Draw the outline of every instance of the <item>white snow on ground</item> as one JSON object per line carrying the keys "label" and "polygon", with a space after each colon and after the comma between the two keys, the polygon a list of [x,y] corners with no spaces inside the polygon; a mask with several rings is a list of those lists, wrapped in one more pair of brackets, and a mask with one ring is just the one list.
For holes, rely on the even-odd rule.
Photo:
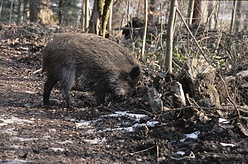
{"label": "white snow on ground", "polygon": [[13,123],[19,124],[23,124],[27,123],[31,124],[34,122],[26,119],[20,119],[16,117],[12,116],[8,117],[0,116],[0,126],[2,126],[10,124],[15,124]]}
{"label": "white snow on ground", "polygon": [[[147,115],[141,114],[136,114],[130,113],[126,111],[116,111],[114,114],[104,115],[99,118],[99,119],[91,121],[80,120],[80,121],[76,123],[76,127],[79,128],[91,128],[86,131],[87,134],[98,133],[109,131],[113,131],[117,130],[119,131],[124,130],[129,132],[133,132],[136,127],[140,127],[144,126],[153,127],[160,122],[156,121],[148,121],[145,123],[139,123],[141,119],[147,117]],[[107,128],[102,130],[98,130],[98,132],[96,129],[92,128],[91,124],[96,122],[100,121],[105,118],[109,118],[110,117],[114,117],[118,118],[125,117],[129,119],[130,121],[130,122],[126,124],[130,124],[131,122],[135,122],[132,126],[124,127],[116,126],[118,127],[112,128]]]}
{"label": "white snow on ground", "polygon": [[[87,120],[78,120],[74,118],[65,118],[66,121],[74,122],[76,127],[77,128],[82,129],[82,133],[85,134],[89,134],[106,132],[110,132],[118,130],[119,131],[125,131],[132,132],[136,129],[134,128],[145,126],[149,127],[153,127],[160,122],[156,121],[148,121],[145,123],[140,123],[142,118],[148,117],[146,116],[148,115],[140,114],[136,114],[130,113],[127,111],[116,111],[115,113],[106,115],[103,115],[99,118],[95,120],[85,121]],[[3,115],[1,116],[0,117],[0,133],[4,133],[11,134],[14,140],[17,140],[22,142],[26,142],[36,140],[38,140],[38,138],[24,138],[18,135],[14,128],[8,128],[4,129],[4,126],[11,124],[32,124],[33,122],[32,120],[22,119],[12,116],[8,117]],[[96,130],[98,129],[91,124],[93,124],[107,118],[118,118],[117,120],[123,121],[122,120],[122,118],[125,118],[126,122],[120,122],[120,125],[116,125],[116,127],[107,127],[106,129],[98,130]],[[85,137],[84,142],[91,144],[100,144],[106,142],[106,138],[102,137],[104,138],[96,138],[92,139],[86,138]],[[71,144],[73,142],[68,140],[69,141],[57,141],[57,143],[62,144],[67,144],[67,143]],[[51,148],[51,150],[56,151],[65,151],[59,148]],[[43,139],[47,139],[51,137],[49,136],[43,136]],[[52,132],[56,132],[56,129],[51,129]]]}

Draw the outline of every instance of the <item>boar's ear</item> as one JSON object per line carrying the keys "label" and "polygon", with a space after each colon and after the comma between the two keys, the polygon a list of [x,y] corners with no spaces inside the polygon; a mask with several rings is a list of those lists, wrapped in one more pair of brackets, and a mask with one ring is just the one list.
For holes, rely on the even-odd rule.
{"label": "boar's ear", "polygon": [[138,65],[134,67],[133,67],[131,71],[130,72],[130,76],[131,80],[132,80],[138,77],[139,76],[140,76],[141,71],[140,70],[140,66]]}

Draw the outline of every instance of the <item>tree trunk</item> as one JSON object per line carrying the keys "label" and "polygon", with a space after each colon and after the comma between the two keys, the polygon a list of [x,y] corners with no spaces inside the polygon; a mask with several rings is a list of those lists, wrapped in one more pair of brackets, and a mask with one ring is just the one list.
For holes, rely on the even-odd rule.
{"label": "tree trunk", "polygon": [[93,33],[98,35],[99,33],[100,25],[99,14],[100,16],[99,9],[98,0],[94,0],[94,4],[92,13],[91,18],[89,24],[89,33]]}
{"label": "tree trunk", "polygon": [[31,0],[30,3],[29,9],[30,13],[30,18],[29,18],[31,22],[35,22],[38,21],[38,15],[40,3],[40,0]]}
{"label": "tree trunk", "polygon": [[113,2],[111,2],[109,13],[109,16],[107,29],[110,31],[112,30],[112,24],[113,10]]}
{"label": "tree trunk", "polygon": [[192,23],[193,14],[194,8],[194,0],[189,0],[188,13],[188,25],[190,26]]}
{"label": "tree trunk", "polygon": [[17,14],[18,12],[18,23],[21,23],[23,20],[23,16],[24,12],[23,14],[24,8],[24,1],[23,0],[19,0],[18,5],[17,11],[18,9]]}
{"label": "tree trunk", "polygon": [[217,14],[218,10],[218,6],[217,1],[213,1],[209,2],[208,8],[208,12],[209,26],[210,29],[215,29],[216,27],[216,26],[218,19],[217,17],[218,13]]}
{"label": "tree trunk", "polygon": [[87,31],[89,24],[89,11],[88,13],[89,9],[89,0],[82,0],[82,9],[81,22],[81,26],[83,31],[87,32]]}
{"label": "tree trunk", "polygon": [[2,16],[2,12],[3,4],[3,0],[1,0],[0,9],[0,18]]}
{"label": "tree trunk", "polygon": [[105,4],[104,5],[102,14],[101,19],[101,34],[104,38],[106,34],[106,29],[109,16],[111,4],[112,2],[112,0],[105,0]]}
{"label": "tree trunk", "polygon": [[192,23],[198,25],[201,23],[202,15],[202,0],[195,0],[194,3],[194,9],[193,14]]}
{"label": "tree trunk", "polygon": [[172,74],[172,60],[173,46],[174,30],[175,17],[176,13],[176,9],[178,4],[177,5],[177,0],[171,0],[171,4],[169,17],[167,33],[168,38],[167,36],[166,47],[166,70],[167,74]]}
{"label": "tree trunk", "polygon": [[237,0],[234,0],[233,3],[232,17],[231,22],[230,30],[230,34],[232,34],[234,27],[235,18],[237,5]]}
{"label": "tree trunk", "polygon": [[13,22],[12,21],[13,12],[13,8],[14,0],[11,0],[10,13],[9,23]]}
{"label": "tree trunk", "polygon": [[62,6],[63,8],[63,0],[59,0],[59,2],[58,9],[59,9],[58,13],[59,25],[61,25],[63,21]]}
{"label": "tree trunk", "polygon": [[241,5],[242,1],[237,1],[237,7],[236,16],[237,18],[235,20],[235,32],[239,32],[241,23]]}
{"label": "tree trunk", "polygon": [[140,10],[141,0],[138,1],[138,6],[136,16],[137,18],[139,16]]}
{"label": "tree trunk", "polygon": [[156,0],[151,0],[150,3],[149,7],[149,11],[150,11],[148,15],[148,20],[154,22],[154,18],[153,14],[156,10],[155,6],[156,2]]}
{"label": "tree trunk", "polygon": [[29,0],[23,0],[24,4],[23,11],[23,20],[27,20],[28,19],[28,15],[27,14],[29,10]]}
{"label": "tree trunk", "polygon": [[143,61],[145,61],[145,57],[144,53],[145,49],[146,37],[147,29],[147,25],[148,11],[148,0],[144,0],[144,26],[143,35],[142,46],[141,57]]}

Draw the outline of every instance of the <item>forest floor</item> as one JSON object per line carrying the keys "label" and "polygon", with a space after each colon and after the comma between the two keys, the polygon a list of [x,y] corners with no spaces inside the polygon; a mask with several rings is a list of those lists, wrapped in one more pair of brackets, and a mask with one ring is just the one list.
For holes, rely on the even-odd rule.
{"label": "forest floor", "polygon": [[[42,102],[43,85],[46,77],[40,73],[34,73],[41,68],[41,50],[45,46],[46,42],[45,38],[40,30],[32,27],[2,26],[0,32],[0,151],[0,163],[21,163],[124,163],[248,163],[248,138],[245,134],[247,129],[238,125],[246,125],[242,120],[235,117],[234,112],[224,111],[229,113],[225,119],[219,115],[217,110],[207,110],[205,115],[209,118],[207,122],[201,122],[198,118],[192,115],[185,121],[186,117],[177,117],[176,112],[165,112],[158,115],[151,114],[144,106],[136,104],[114,103],[108,106],[99,106],[95,107],[75,105],[72,109],[63,108],[60,93],[58,89],[53,90],[51,97],[54,105],[49,108],[43,107]],[[76,91],[71,91],[72,101],[76,105],[80,100],[80,92]],[[36,30],[33,35],[30,29]],[[248,110],[246,105],[243,110]],[[148,93],[141,93],[140,95],[145,95]]]}

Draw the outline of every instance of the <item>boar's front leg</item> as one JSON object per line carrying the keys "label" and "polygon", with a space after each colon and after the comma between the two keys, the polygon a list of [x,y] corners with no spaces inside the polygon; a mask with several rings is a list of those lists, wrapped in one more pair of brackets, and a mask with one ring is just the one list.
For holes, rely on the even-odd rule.
{"label": "boar's front leg", "polygon": [[56,79],[50,75],[48,75],[47,79],[44,85],[43,101],[44,105],[49,105],[49,99],[51,92],[52,88],[55,86],[58,81],[58,79]]}

